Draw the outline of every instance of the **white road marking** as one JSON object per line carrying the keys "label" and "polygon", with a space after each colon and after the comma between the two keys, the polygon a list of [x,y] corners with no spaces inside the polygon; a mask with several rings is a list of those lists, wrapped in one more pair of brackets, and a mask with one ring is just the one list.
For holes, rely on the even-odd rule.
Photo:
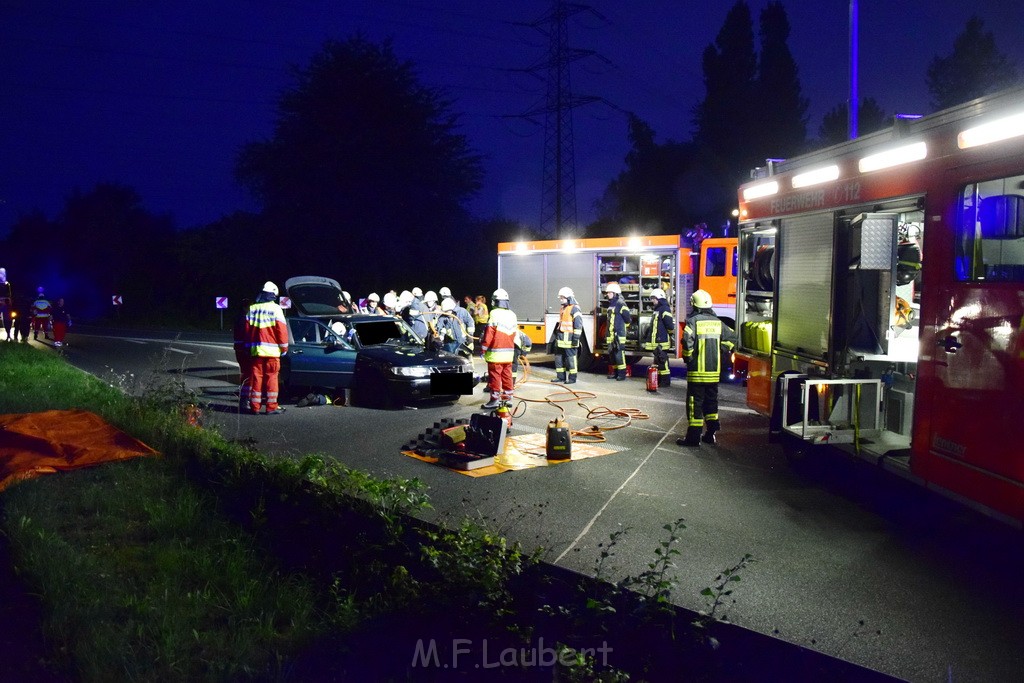
{"label": "white road marking", "polygon": [[132,338],[108,337],[109,338],[120,339],[127,342],[143,345],[149,343],[149,340]]}
{"label": "white road marking", "polygon": [[194,352],[186,350],[173,347],[166,347],[165,350],[182,354],[187,355],[194,355]]}
{"label": "white road marking", "polygon": [[239,367],[238,363],[235,361],[219,359],[217,362],[233,367]]}
{"label": "white road marking", "polygon": [[639,471],[661,446],[665,439],[672,435],[681,422],[685,419],[685,415],[681,415],[672,428],[672,429],[666,432],[634,470],[612,494],[604,504],[585,526],[578,536],[573,541],[554,561],[556,565],[585,537],[597,520],[603,513],[617,496],[633,478],[637,475]]}

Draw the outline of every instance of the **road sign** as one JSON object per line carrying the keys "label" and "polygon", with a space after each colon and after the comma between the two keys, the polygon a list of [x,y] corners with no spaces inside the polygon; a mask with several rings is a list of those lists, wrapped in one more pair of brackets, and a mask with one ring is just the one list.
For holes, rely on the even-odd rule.
{"label": "road sign", "polygon": [[283,309],[287,309],[291,308],[291,301],[289,297],[280,297],[279,301],[280,305]]}
{"label": "road sign", "polygon": [[113,295],[112,298],[112,305],[117,306],[119,306],[123,304],[123,300],[121,295]]}
{"label": "road sign", "polygon": [[215,298],[216,309],[227,309],[229,305],[228,304],[228,297],[224,296],[219,296]]}

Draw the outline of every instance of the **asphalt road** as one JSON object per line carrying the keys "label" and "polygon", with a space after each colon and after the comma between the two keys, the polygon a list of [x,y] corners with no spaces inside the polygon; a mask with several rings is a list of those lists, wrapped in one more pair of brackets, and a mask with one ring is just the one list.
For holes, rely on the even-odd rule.
{"label": "asphalt road", "polygon": [[[745,407],[741,386],[722,385],[720,445],[683,450],[674,441],[684,430],[685,381],[648,395],[641,377],[618,383],[597,375],[583,375],[575,388],[596,394],[582,401],[587,407],[638,408],[650,417],[606,433],[614,454],[476,479],[402,455],[401,447],[443,418],[468,418],[486,399],[481,392],[456,402],[393,410],[330,406],[297,408],[276,416],[238,415],[233,393],[237,375],[230,346],[223,336],[83,332],[77,328],[63,354],[73,364],[133,393],[171,377],[198,393],[213,407],[205,412],[205,422],[228,438],[253,439],[259,449],[286,457],[319,452],[380,476],[415,477],[428,484],[436,518],[456,520],[467,514],[482,515],[528,547],[543,546],[546,560],[590,575],[612,532],[627,528],[604,575],[613,580],[643,571],[666,534],[662,526],[682,517],[687,525],[679,543],[677,603],[695,610],[706,605],[700,591],[748,552],[756,561],[743,570],[726,614],[737,624],[913,681],[1020,681],[1024,670],[1024,535],[859,461],[823,449],[798,467],[790,467],[780,449],[766,442],[767,421]],[[542,434],[559,409],[531,401],[516,420],[511,435]],[[532,379],[516,393],[541,400],[552,391],[550,367],[533,367]],[[573,402],[562,404],[572,429],[586,428],[586,409]]]}

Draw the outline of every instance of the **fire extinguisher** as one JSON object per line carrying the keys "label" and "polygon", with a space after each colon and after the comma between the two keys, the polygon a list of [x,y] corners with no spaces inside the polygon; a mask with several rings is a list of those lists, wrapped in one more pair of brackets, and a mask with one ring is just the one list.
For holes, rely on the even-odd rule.
{"label": "fire extinguisher", "polygon": [[652,392],[657,392],[659,384],[659,371],[656,365],[652,363],[648,368],[647,372],[646,385],[647,391]]}

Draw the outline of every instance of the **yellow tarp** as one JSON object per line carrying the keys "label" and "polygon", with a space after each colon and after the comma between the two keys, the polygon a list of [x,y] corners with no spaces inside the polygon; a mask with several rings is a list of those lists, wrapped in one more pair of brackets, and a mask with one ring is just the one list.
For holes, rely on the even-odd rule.
{"label": "yellow tarp", "polygon": [[[618,451],[619,449],[584,443],[572,442],[572,460],[548,461],[546,457],[546,434],[527,434],[507,438],[505,444],[505,452],[497,458],[496,464],[470,470],[448,469],[472,477],[484,477],[509,471],[548,466],[610,454]],[[404,455],[429,463],[438,464],[440,459],[411,451],[401,451]]]}
{"label": "yellow tarp", "polygon": [[97,415],[83,410],[53,410],[35,413],[0,415],[0,491],[18,481],[45,474],[91,466],[96,464],[156,454],[155,450],[110,425]]}

